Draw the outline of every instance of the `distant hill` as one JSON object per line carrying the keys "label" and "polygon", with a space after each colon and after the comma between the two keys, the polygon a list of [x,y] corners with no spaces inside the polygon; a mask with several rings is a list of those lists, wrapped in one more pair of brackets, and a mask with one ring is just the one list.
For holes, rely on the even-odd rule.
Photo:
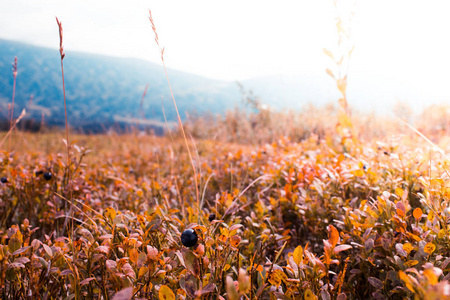
{"label": "distant hill", "polygon": [[[134,58],[120,58],[76,52],[66,49],[66,56],[64,62],[69,123],[71,127],[81,129],[87,132],[98,132],[113,127],[124,127],[138,123],[160,130],[165,124],[161,104],[163,98],[166,117],[170,123],[176,121],[176,116],[165,75],[161,65]],[[11,67],[14,57],[18,56],[18,71],[15,104],[15,117],[27,106],[27,116],[24,122],[40,124],[43,115],[46,125],[64,126],[64,111],[59,52],[57,48],[51,49],[0,39],[0,128],[7,128],[7,106],[11,101],[13,86],[13,78]],[[297,75],[280,75],[264,76],[239,82],[246,91],[251,91],[261,102],[276,110],[290,109],[301,110],[308,102],[319,106],[329,102],[337,103],[339,95],[334,82],[323,70],[298,70]],[[351,108],[363,112],[377,112],[383,114],[390,114],[396,101],[401,100],[419,111],[431,103],[443,103],[449,98],[445,95],[421,91],[420,86],[382,76],[375,76],[369,72],[355,70],[349,74],[348,90],[348,99]],[[169,68],[168,72],[181,116],[185,118],[187,114],[209,112],[221,114],[237,105],[242,106],[242,94],[236,82],[214,80]],[[141,112],[140,107],[142,94],[148,83],[149,87]],[[30,104],[31,94],[33,98]]]}
{"label": "distant hill", "polygon": [[[161,104],[163,98],[166,117],[170,121],[176,121],[176,115],[162,66],[134,58],[118,58],[75,52],[66,49],[64,65],[69,125],[75,128],[82,128],[88,131],[99,131],[118,124],[134,123],[143,116],[148,120],[142,123],[158,126],[164,122]],[[13,88],[13,78],[11,67],[14,57],[18,56],[18,69],[14,115],[18,116],[23,107],[27,107],[27,118],[40,122],[43,114],[47,125],[64,125],[64,109],[59,52],[57,48],[49,49],[0,39],[0,119],[6,120],[8,104],[11,100]],[[178,107],[183,118],[186,116],[186,112],[206,112],[221,113],[235,105],[241,98],[238,87],[235,83],[218,81],[174,70],[168,70]],[[143,104],[143,112],[140,111],[141,98],[147,83],[149,87]],[[31,103],[28,102],[33,95]]]}

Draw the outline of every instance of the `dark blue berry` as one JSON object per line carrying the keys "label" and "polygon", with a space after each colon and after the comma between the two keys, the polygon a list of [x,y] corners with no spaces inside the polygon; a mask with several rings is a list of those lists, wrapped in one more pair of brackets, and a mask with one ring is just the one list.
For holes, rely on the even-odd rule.
{"label": "dark blue berry", "polygon": [[182,244],[186,247],[193,247],[197,244],[198,240],[198,237],[196,233],[193,229],[187,229],[182,233],[181,238],[181,240]]}
{"label": "dark blue berry", "polygon": [[50,172],[45,172],[43,175],[44,179],[47,180],[51,180],[52,178],[52,173]]}
{"label": "dark blue berry", "polygon": [[0,180],[2,183],[7,183],[8,181],[7,177],[1,177]]}
{"label": "dark blue berry", "polygon": [[216,219],[216,215],[213,213],[211,213],[208,218],[209,221],[211,222]]}

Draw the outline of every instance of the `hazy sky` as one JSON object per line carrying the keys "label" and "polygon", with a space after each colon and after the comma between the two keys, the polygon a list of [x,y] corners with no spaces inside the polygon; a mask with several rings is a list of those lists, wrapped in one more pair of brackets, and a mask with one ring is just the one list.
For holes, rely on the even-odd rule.
{"label": "hazy sky", "polygon": [[[165,48],[165,59],[168,67],[186,71],[217,79],[239,80],[271,74],[288,73],[323,72],[331,61],[322,53],[322,48],[331,48],[336,44],[335,11],[331,0],[288,1],[236,0],[218,1],[206,0],[161,1],[71,0],[43,0],[37,1],[15,0],[0,0],[0,38],[12,39],[57,49],[59,40],[55,16],[58,16],[64,27],[64,40],[66,52],[73,50],[120,56],[138,57],[160,64],[160,57],[148,19],[148,9],[152,10],[161,43]],[[449,95],[450,73],[450,1],[379,0],[375,1],[359,0],[353,9],[355,14],[352,27],[352,41],[355,47],[349,71],[353,76],[366,79],[377,78],[393,84],[406,82],[427,94],[435,93],[440,97]]]}

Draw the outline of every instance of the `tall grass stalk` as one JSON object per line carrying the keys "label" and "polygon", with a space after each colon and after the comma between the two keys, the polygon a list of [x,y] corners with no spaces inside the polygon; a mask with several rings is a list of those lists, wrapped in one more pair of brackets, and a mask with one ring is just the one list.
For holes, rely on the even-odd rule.
{"label": "tall grass stalk", "polygon": [[200,216],[200,203],[199,190],[196,170],[190,149],[181,119],[177,106],[169,78],[164,59],[164,48],[159,45],[159,39],[154,22],[152,17],[151,10],[149,10],[149,19],[153,30],[155,34],[155,40],[160,50],[162,63],[163,65],[166,77],[169,87],[176,112],[178,121],[188,153],[191,164],[193,169],[194,175],[194,179],[196,191],[196,197],[198,212]]}
{"label": "tall grass stalk", "polygon": [[12,132],[20,121],[25,115],[27,110],[23,109],[20,115],[12,125],[8,132],[7,133],[4,137],[0,142],[0,147],[2,146],[5,141],[12,133]]}
{"label": "tall grass stalk", "polygon": [[[14,110],[15,92],[16,87],[17,69],[17,64],[18,60],[17,56],[16,56],[12,65],[13,67],[13,79],[14,77],[13,84],[13,89],[12,100],[11,109],[10,114],[11,112],[10,119],[10,131],[13,127],[13,118]],[[12,138],[9,138],[8,145],[8,152],[10,151],[11,139]]]}
{"label": "tall grass stalk", "polygon": [[144,91],[141,98],[140,107],[140,111],[142,120],[145,120],[145,115],[143,107],[145,96],[146,96],[149,85],[148,82],[145,87]]}
{"label": "tall grass stalk", "polygon": [[60,23],[58,19],[56,16],[56,21],[58,25],[59,29],[60,43],[60,49],[59,47],[60,55],[61,66],[62,76],[63,94],[64,100],[65,122],[66,139],[67,153],[67,166],[69,167],[70,163],[70,149],[69,136],[68,129],[67,110],[66,101],[65,86],[64,73],[63,60],[65,56],[63,44],[63,30],[61,22]]}
{"label": "tall grass stalk", "polygon": [[[63,95],[64,99],[65,121],[66,140],[67,156],[66,177],[66,181],[68,189],[70,204],[71,202],[71,207],[68,214],[71,220],[71,231],[72,253],[72,261],[75,262],[75,256],[74,233],[74,222],[73,218],[74,210],[75,205],[73,200],[70,173],[71,158],[70,155],[70,146],[68,129],[67,110],[66,99],[65,86],[64,73],[63,60],[65,56],[63,44],[63,28],[61,23],[56,16],[56,21],[59,27],[60,45],[59,49],[60,53],[61,69],[62,75]],[[79,299],[78,295],[78,291],[77,287],[74,287],[75,293],[75,299]],[[67,223],[67,219],[66,217],[65,226]]]}

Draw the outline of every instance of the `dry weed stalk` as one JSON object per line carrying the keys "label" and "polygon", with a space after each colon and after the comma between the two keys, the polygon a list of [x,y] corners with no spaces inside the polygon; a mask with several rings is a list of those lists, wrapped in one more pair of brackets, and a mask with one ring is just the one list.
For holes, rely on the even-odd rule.
{"label": "dry weed stalk", "polygon": [[70,164],[70,147],[68,129],[67,112],[66,101],[65,86],[64,73],[63,60],[65,56],[63,44],[63,30],[61,22],[59,21],[57,17],[56,16],[56,21],[58,25],[59,29],[60,42],[60,46],[59,50],[60,52],[60,56],[62,75],[63,92],[64,100],[65,120],[66,140],[66,142],[68,158],[68,167]]}
{"label": "dry weed stalk", "polygon": [[10,136],[12,132],[20,121],[26,114],[26,110],[24,109],[23,109],[20,115],[16,120],[11,126],[11,127],[5,136],[0,142],[0,147],[2,146],[6,139]]}
{"label": "dry weed stalk", "polygon": [[[17,64],[18,60],[17,56],[16,56],[12,65],[13,67],[13,78],[14,76],[13,85],[13,91],[11,109],[10,114],[11,112],[10,119],[10,130],[12,129],[13,125],[14,104],[15,98],[16,79],[17,75]],[[8,148],[8,152],[10,151],[10,147],[11,141],[9,138]]]}
{"label": "dry weed stalk", "polygon": [[151,10],[149,10],[149,19],[153,30],[155,34],[155,40],[160,50],[161,54],[161,58],[166,76],[173,101],[174,106],[176,111],[177,117],[179,124],[185,143],[193,170],[194,174],[194,179],[196,191],[196,197],[199,216],[200,214],[200,201],[198,183],[196,170],[192,156],[188,142],[180,116],[175,99],[165,64],[164,57],[164,48],[159,45],[159,39],[154,22],[152,17]]}
{"label": "dry weed stalk", "polygon": [[[73,256],[73,261],[75,261],[74,240],[74,222],[73,217],[75,204],[72,195],[72,191],[70,173],[71,158],[70,157],[70,146],[68,129],[67,112],[66,100],[64,75],[63,60],[65,56],[63,44],[63,29],[61,23],[56,16],[56,21],[59,28],[60,44],[60,49],[59,47],[60,55],[61,67],[62,75],[63,93],[64,99],[65,121],[66,139],[65,141],[67,149],[67,155],[66,178],[66,184],[67,182],[66,188],[68,185],[69,198],[71,205],[71,207],[68,214],[71,219],[71,229]],[[65,229],[67,222],[67,216],[66,218],[64,228]],[[78,299],[78,295],[76,295],[75,298]]]}
{"label": "dry weed stalk", "polygon": [[144,91],[141,98],[140,107],[141,118],[144,120],[145,119],[145,115],[143,107],[144,99],[147,93],[147,91],[149,86],[148,82],[145,87]]}
{"label": "dry weed stalk", "polygon": [[346,20],[339,14],[339,0],[334,0],[335,9],[337,13],[336,22],[337,35],[338,35],[337,49],[336,53],[333,53],[327,49],[323,49],[324,53],[332,59],[335,64],[334,72],[328,68],[326,70],[327,74],[335,80],[338,89],[341,94],[341,97],[338,102],[339,104],[338,123],[336,127],[337,132],[341,138],[341,142],[345,149],[349,147],[350,142],[356,142],[356,136],[351,117],[351,113],[348,104],[346,90],[347,92],[347,81],[349,65],[350,60],[354,47],[351,41],[351,37],[350,33],[353,13],[351,10],[350,17]]}

